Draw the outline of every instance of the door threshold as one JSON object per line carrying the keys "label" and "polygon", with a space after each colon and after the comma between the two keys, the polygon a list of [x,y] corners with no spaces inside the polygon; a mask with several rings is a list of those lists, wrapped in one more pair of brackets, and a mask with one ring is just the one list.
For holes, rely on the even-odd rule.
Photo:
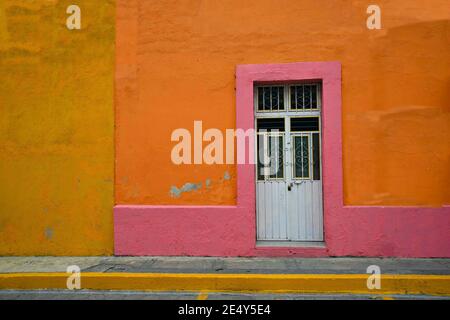
{"label": "door threshold", "polygon": [[259,247],[293,247],[312,248],[325,248],[325,242],[321,241],[288,241],[268,240],[257,240],[256,242],[256,246]]}

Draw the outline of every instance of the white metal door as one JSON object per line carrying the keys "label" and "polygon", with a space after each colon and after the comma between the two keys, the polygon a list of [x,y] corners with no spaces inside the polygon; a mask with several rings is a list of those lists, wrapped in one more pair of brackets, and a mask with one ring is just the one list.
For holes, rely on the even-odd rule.
{"label": "white metal door", "polygon": [[258,239],[263,240],[289,240],[288,219],[288,196],[286,174],[285,166],[286,166],[285,154],[286,144],[286,135],[283,133],[258,133],[257,137],[258,159],[264,161],[260,158],[265,157],[271,160],[267,166],[259,165],[257,171],[256,193],[257,197],[257,209],[258,215],[257,217]]}
{"label": "white metal door", "polygon": [[[255,87],[255,126],[257,130],[256,149],[257,155],[256,182],[257,240],[288,241],[323,241],[323,215],[321,165],[320,102],[320,83],[312,84],[268,85]],[[309,104],[304,101],[309,98]]]}

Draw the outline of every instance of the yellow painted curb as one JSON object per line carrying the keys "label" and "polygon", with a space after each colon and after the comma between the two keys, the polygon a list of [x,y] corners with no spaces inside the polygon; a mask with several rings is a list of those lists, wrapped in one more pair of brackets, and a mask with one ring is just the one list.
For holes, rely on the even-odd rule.
{"label": "yellow painted curb", "polygon": [[[148,273],[103,273],[87,272],[81,274],[81,289],[104,290],[132,290],[155,291],[188,291],[211,292],[248,292],[271,293],[342,293],[365,294],[411,294],[450,295],[450,275],[381,275],[381,289],[368,290],[367,285],[368,274],[198,274]],[[0,289],[67,289],[66,285],[69,274],[65,273],[8,273],[0,275]]]}

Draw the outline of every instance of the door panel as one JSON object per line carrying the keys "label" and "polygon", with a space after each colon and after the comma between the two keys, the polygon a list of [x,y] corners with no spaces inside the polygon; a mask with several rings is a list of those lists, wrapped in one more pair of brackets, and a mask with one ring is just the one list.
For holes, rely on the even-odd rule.
{"label": "door panel", "polygon": [[257,236],[258,240],[288,240],[287,223],[287,210],[286,206],[287,202],[287,191],[285,182],[281,181],[257,181],[257,222],[258,232]]}
{"label": "door panel", "polygon": [[[272,98],[277,96],[278,105],[265,98],[264,93],[268,94],[269,89],[259,90],[255,93],[258,109],[255,108],[257,135],[256,143],[257,173],[256,190],[257,240],[288,241],[323,241],[323,215],[321,165],[320,116],[320,91],[315,91],[307,86],[295,86],[296,93],[292,96],[298,99],[296,108],[290,108],[292,97],[289,100],[289,86],[285,84],[283,96],[279,85],[275,90],[276,96],[272,94]],[[318,94],[312,98],[312,106],[303,106],[299,101],[303,103],[308,100],[308,90],[312,90]],[[270,102],[272,107],[268,108],[262,107]],[[278,107],[287,103],[286,107]],[[309,113],[305,115],[307,108]]]}
{"label": "door panel", "polygon": [[320,162],[320,152],[314,151],[314,146],[318,149],[319,144],[318,135],[313,140],[313,136],[317,133],[305,132],[291,134],[291,139],[293,150],[292,155],[293,161],[291,184],[290,182],[291,189],[288,194],[288,205],[289,215],[292,221],[298,221],[298,229],[292,232],[290,239],[296,241],[323,241],[322,226],[322,184],[320,178],[319,170],[317,166]]}
{"label": "door panel", "polygon": [[[257,239],[262,240],[288,240],[287,221],[287,192],[285,174],[285,143],[284,134],[278,133],[265,132],[263,133],[258,133],[258,137],[257,141],[258,149],[257,182],[257,187],[256,191],[257,197],[257,224],[258,230],[257,235]],[[261,158],[264,156],[271,161],[267,166]]]}
{"label": "door panel", "polygon": [[290,232],[289,239],[295,241],[323,241],[322,226],[322,186],[320,181],[305,180],[303,181],[295,181],[288,194],[288,199]]}

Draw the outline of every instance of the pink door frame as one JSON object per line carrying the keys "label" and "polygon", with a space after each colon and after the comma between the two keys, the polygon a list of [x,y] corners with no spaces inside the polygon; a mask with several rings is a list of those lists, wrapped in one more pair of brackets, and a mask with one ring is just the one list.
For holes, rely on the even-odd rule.
{"label": "pink door frame", "polygon": [[257,247],[256,242],[255,173],[253,164],[237,164],[237,206],[165,206],[143,205],[117,205],[114,209],[114,238],[116,255],[235,256],[303,256],[307,257],[330,256],[387,256],[410,257],[450,257],[450,205],[439,208],[407,207],[376,207],[344,206],[343,197],[341,110],[341,66],[339,62],[303,62],[282,64],[238,65],[236,72],[236,127],[246,130],[254,127],[253,88],[256,82],[279,82],[310,80],[321,80],[323,85],[322,118],[322,154],[324,209],[324,227],[325,245],[321,247]]}

